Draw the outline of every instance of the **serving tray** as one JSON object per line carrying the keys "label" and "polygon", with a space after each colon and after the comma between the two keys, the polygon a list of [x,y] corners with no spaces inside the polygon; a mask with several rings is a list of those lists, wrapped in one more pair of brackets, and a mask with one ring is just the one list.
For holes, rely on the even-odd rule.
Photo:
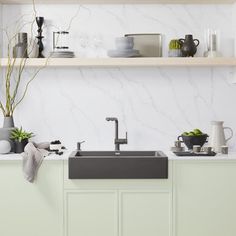
{"label": "serving tray", "polygon": [[172,152],[177,156],[214,156],[217,154],[214,152],[209,153],[203,152],[195,153],[195,152],[186,151],[184,152]]}

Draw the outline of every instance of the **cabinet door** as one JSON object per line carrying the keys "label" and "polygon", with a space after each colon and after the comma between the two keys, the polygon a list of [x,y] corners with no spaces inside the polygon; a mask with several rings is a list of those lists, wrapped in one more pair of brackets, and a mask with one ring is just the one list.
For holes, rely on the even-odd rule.
{"label": "cabinet door", "polygon": [[62,170],[63,165],[62,161],[45,161],[42,164],[38,172],[38,177],[34,183],[29,183],[24,179],[22,171],[22,161],[1,161],[0,166],[0,235],[3,236],[51,236],[63,236],[63,174]]}
{"label": "cabinet door", "polygon": [[226,161],[228,162],[214,161],[207,162],[201,161],[188,161],[184,162],[176,161],[176,164],[174,168],[174,190],[176,225],[176,236],[220,236],[224,235],[231,236],[236,236],[236,226],[235,222],[236,216],[236,162]]}
{"label": "cabinet door", "polygon": [[171,236],[171,193],[167,191],[160,192],[150,191],[123,191],[120,195],[120,236]]}
{"label": "cabinet door", "polygon": [[66,230],[65,235],[68,236],[117,236],[117,193],[112,191],[105,191],[95,190],[93,191],[79,191],[65,192],[65,198]]}

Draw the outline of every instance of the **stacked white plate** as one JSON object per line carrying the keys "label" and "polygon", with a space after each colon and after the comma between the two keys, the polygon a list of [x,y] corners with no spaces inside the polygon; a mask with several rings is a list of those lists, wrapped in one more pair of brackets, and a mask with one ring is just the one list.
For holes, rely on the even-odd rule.
{"label": "stacked white plate", "polygon": [[74,52],[72,51],[55,51],[51,52],[51,57],[54,58],[71,58],[75,57]]}
{"label": "stacked white plate", "polygon": [[108,54],[109,57],[122,57],[126,58],[131,57],[139,57],[141,56],[138,50],[130,49],[126,49],[128,50],[108,50],[107,54]]}

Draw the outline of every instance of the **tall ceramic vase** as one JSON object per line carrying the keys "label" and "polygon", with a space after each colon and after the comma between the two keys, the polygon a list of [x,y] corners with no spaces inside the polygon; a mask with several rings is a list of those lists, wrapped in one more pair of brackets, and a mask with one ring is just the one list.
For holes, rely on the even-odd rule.
{"label": "tall ceramic vase", "polygon": [[4,117],[3,126],[3,128],[0,128],[0,140],[6,140],[10,142],[11,146],[11,152],[14,152],[14,142],[10,139],[11,133],[14,128],[14,120],[12,116],[8,117]]}

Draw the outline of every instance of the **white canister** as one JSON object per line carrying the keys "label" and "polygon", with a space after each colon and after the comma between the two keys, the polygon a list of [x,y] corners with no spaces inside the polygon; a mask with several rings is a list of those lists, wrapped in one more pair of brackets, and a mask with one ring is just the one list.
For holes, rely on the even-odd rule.
{"label": "white canister", "polygon": [[11,149],[11,145],[9,141],[5,140],[0,140],[0,154],[5,154],[10,153]]}

